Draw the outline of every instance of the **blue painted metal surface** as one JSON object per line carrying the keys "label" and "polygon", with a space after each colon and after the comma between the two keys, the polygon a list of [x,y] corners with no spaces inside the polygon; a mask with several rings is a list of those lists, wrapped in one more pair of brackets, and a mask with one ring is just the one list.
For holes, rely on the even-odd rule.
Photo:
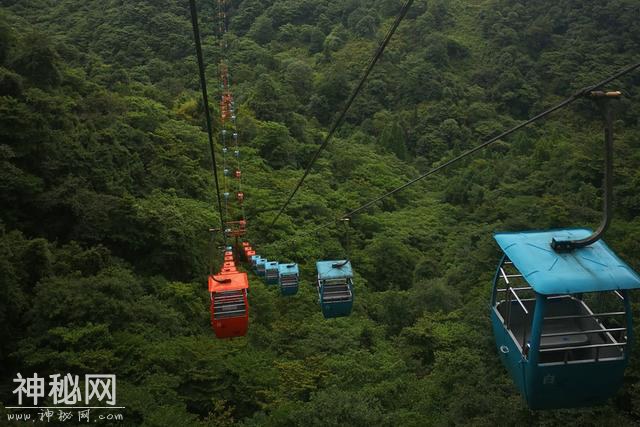
{"label": "blue painted metal surface", "polygon": [[499,356],[507,369],[516,387],[525,399],[530,409],[550,409],[584,407],[592,406],[606,403],[608,399],[614,396],[623,383],[624,371],[628,361],[627,352],[624,359],[593,362],[545,364],[538,364],[539,342],[535,348],[532,342],[528,358],[522,354],[512,335],[504,327],[495,310],[491,310],[492,325]]}
{"label": "blue painted metal surface", "polygon": [[257,263],[261,258],[262,260],[261,256],[257,255],[253,255],[250,260],[252,265],[254,268],[255,269]]}
{"label": "blue painted metal surface", "polygon": [[317,288],[321,309],[325,318],[341,317],[350,315],[352,310],[354,297],[353,294],[353,271],[350,262],[345,260],[338,260],[336,261],[319,261],[316,263],[318,274]]}
{"label": "blue painted metal surface", "polygon": [[[535,292],[535,304],[531,305],[531,331],[526,337],[523,350],[513,333],[504,325],[509,322],[497,310],[495,297],[499,282],[501,261],[493,280],[494,291],[490,307],[492,326],[499,355],[518,389],[531,409],[548,409],[592,406],[605,403],[613,396],[622,385],[629,352],[632,347],[632,318],[628,289],[640,288],[640,277],[622,261],[601,240],[587,247],[566,253],[555,253],[549,245],[553,237],[576,239],[588,236],[591,232],[585,229],[536,232],[499,233],[494,237],[504,251],[503,262],[507,256]],[[553,305],[571,301],[584,312],[590,313],[582,301],[582,293],[618,290],[623,297],[626,315],[621,326],[626,326],[627,344],[624,350],[605,357],[589,356],[572,360],[573,350],[555,352],[566,359],[553,361],[541,359],[541,334],[549,332],[549,321],[544,320],[545,314],[553,316]],[[568,342],[575,337],[569,328],[559,342]],[[593,343],[593,335],[582,335],[585,346]],[[520,310],[519,301],[511,300],[512,311]],[[548,297],[569,294],[564,300]],[[505,314],[509,303],[503,301]],[[562,348],[562,343],[552,347]],[[576,352],[588,350],[577,348]]]}
{"label": "blue painted metal surface", "polygon": [[265,283],[268,285],[274,285],[278,284],[279,272],[278,262],[274,261],[270,261],[265,264]]}
{"label": "blue painted metal surface", "polygon": [[265,277],[265,268],[268,261],[267,259],[261,258],[256,261],[255,267],[256,273],[256,274],[261,277]]}
{"label": "blue painted metal surface", "polygon": [[346,277],[353,278],[353,272],[352,267],[350,261],[348,261],[344,264],[346,260],[337,260],[335,261],[318,261],[316,264],[319,278],[324,280],[325,279],[332,279]]}
{"label": "blue painted metal surface", "polygon": [[279,264],[279,285],[281,294],[285,296],[293,295],[298,292],[299,282],[299,266],[295,263],[290,263],[286,264]]}
{"label": "blue painted metal surface", "polygon": [[561,230],[503,233],[496,233],[495,238],[501,248],[537,293],[547,295],[630,289],[640,288],[640,277],[625,263],[601,240],[587,247],[564,253],[556,253],[550,246],[551,238],[570,239],[584,238],[590,235],[592,231],[585,229],[571,229]]}

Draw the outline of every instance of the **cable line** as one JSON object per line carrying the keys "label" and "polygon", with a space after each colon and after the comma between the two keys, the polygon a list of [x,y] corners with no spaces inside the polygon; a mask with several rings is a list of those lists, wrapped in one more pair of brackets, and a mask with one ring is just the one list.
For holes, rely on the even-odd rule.
{"label": "cable line", "polygon": [[349,218],[389,196],[397,193],[425,178],[436,173],[445,168],[469,156],[499,140],[536,121],[541,119],[554,112],[574,102],[578,99],[622,76],[640,68],[640,62],[628,66],[620,70],[614,74],[591,86],[588,86],[575,93],[568,98],[527,120],[476,146],[415,178],[408,181],[404,184],[389,191],[369,201],[358,207],[351,210],[336,218],[319,225],[306,233],[283,240],[287,241],[291,239],[295,241],[315,233],[334,224],[339,221]]}
{"label": "cable line", "polygon": [[414,0],[407,0],[400,11],[393,24],[380,44],[376,52],[365,69],[364,73],[359,82],[351,94],[346,104],[341,113],[330,128],[329,132],[309,163],[303,175],[288,198],[279,211],[273,220],[270,226],[273,226],[291,201],[303,183],[321,152],[326,148],[336,130],[342,122],[348,111],[367,79],[371,71],[383,53],[387,45],[397,28],[404,18]]}
{"label": "cable line", "polygon": [[599,88],[624,75],[640,67],[640,62],[626,67],[596,84],[582,89],[556,105],[519,124],[473,148],[468,150],[461,154],[417,177],[394,189],[389,191],[378,197],[352,210],[341,216],[341,218],[347,218],[367,208],[381,200],[389,196],[401,191],[419,181],[467,157],[501,139],[532,123],[537,121],[558,110],[572,103],[594,90]]}
{"label": "cable line", "polygon": [[[236,116],[237,112],[231,86],[231,79],[226,57],[226,50],[229,46],[226,37],[228,31],[226,23],[226,0],[218,0],[218,13],[219,21],[218,28],[219,44],[221,51],[219,62],[220,98],[220,112],[222,156],[223,166],[223,195],[226,221],[224,231],[227,237],[235,237],[237,242],[238,237],[246,235],[247,230],[247,224],[244,207],[244,194],[242,190],[242,171],[240,161],[240,151]],[[232,167],[233,159],[227,159],[231,154],[231,149],[235,158],[235,167]],[[233,190],[233,196],[231,199],[231,190]]]}
{"label": "cable line", "polygon": [[[225,224],[221,200],[214,144],[212,129],[212,125],[211,116],[209,108],[206,82],[202,51],[197,12],[195,2],[195,0],[189,0],[190,5],[191,17],[199,71],[201,89],[207,128],[208,138],[212,162],[212,168],[215,184],[218,208],[220,219],[221,229],[225,230]],[[225,240],[226,243],[226,235]]]}

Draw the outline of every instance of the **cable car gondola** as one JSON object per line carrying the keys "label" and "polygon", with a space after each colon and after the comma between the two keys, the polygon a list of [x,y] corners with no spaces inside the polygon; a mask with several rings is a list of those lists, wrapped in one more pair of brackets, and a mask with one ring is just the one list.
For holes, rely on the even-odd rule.
{"label": "cable car gondola", "polygon": [[495,234],[495,240],[504,253],[494,276],[491,303],[491,319],[497,347],[502,361],[531,409],[569,408],[601,404],[614,395],[622,384],[632,342],[632,316],[628,290],[640,288],[640,276],[619,258],[601,239],[611,220],[613,160],[613,121],[607,99],[620,96],[620,92],[591,92],[590,96],[602,101],[606,124],[605,136],[604,212],[602,224],[595,232],[585,229],[569,229]]}
{"label": "cable car gondola", "polygon": [[339,260],[337,261],[319,261],[316,263],[318,275],[317,278],[317,289],[322,312],[325,318],[329,318],[349,316],[352,310],[353,304],[353,272],[350,261],[346,260]]}
{"label": "cable car gondola", "polygon": [[266,265],[268,262],[268,260],[264,258],[261,258],[256,261],[255,268],[256,274],[261,277],[265,277],[265,269]]}
{"label": "cable car gondola", "polygon": [[[628,290],[640,288],[640,277],[613,253],[603,241],[565,253],[557,253],[550,248],[549,244],[553,238],[583,238],[591,234],[588,229],[536,232],[499,233],[494,236],[504,254],[496,272],[493,286],[491,319],[499,353],[517,387],[532,409],[540,409],[588,406],[602,403],[615,394],[622,383],[632,336],[632,318]],[[611,294],[619,302],[610,301],[607,309],[599,311],[587,302],[587,296],[602,298],[605,293]]]}
{"label": "cable car gondola", "polygon": [[281,295],[286,296],[293,295],[298,292],[299,280],[299,271],[298,264],[294,263],[284,264],[280,263],[278,267],[279,271],[279,276],[278,281],[280,289]]}
{"label": "cable car gondola", "polygon": [[246,335],[248,327],[248,319],[249,307],[247,297],[247,290],[249,286],[246,273],[240,273],[236,272],[209,276],[208,284],[211,303],[210,307],[212,327],[217,338],[226,338],[237,337]]}
{"label": "cable car gondola", "polygon": [[242,241],[241,247],[243,256],[243,260],[247,262],[250,262],[250,256],[248,256],[248,252],[253,250],[249,242],[244,241],[243,243]]}
{"label": "cable car gondola", "polygon": [[265,283],[268,285],[274,285],[278,284],[279,273],[278,262],[276,261],[270,261],[265,264]]}

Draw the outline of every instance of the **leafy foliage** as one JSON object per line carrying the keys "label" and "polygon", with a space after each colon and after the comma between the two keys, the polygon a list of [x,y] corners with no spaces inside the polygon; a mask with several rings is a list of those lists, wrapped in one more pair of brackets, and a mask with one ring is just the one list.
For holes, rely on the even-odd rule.
{"label": "leafy foliage", "polygon": [[[600,210],[601,128],[599,111],[585,100],[380,203],[354,217],[348,244],[340,227],[316,227],[398,185],[631,62],[640,48],[639,5],[632,0],[595,1],[450,0],[416,1],[330,146],[281,220],[270,228],[272,216],[300,176],[401,5],[397,0],[240,0],[229,2],[229,63],[238,110],[246,208],[253,245],[267,258],[300,262],[303,280],[299,295],[285,299],[251,275],[251,325],[247,338],[216,342],[209,329],[206,272],[220,262],[206,230],[218,222],[186,2],[162,0],[81,2],[6,1],[0,16],[0,382],[7,386],[18,371],[48,374],[74,372],[118,374],[118,400],[127,407],[125,417],[130,425],[375,425],[634,424],[640,420],[640,363],[632,357],[622,391],[604,408],[530,413],[500,365],[490,336],[486,308],[491,277],[499,253],[491,238],[492,231],[563,227],[598,223]],[[606,240],[627,263],[640,270],[640,182],[638,73],[614,83],[628,95],[616,108],[615,218]],[[356,270],[356,304],[352,317],[326,321],[321,317],[313,284],[315,260],[350,257]],[[208,76],[213,89],[221,53],[216,37],[217,4],[199,2]],[[9,389],[2,386],[0,402],[12,401]]]}

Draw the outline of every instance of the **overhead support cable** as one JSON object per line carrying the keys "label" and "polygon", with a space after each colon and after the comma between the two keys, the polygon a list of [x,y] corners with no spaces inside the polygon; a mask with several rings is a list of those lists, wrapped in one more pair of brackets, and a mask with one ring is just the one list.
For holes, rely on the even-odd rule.
{"label": "overhead support cable", "polygon": [[196,5],[194,0],[189,0],[190,6],[191,18],[199,70],[200,82],[204,109],[207,129],[209,145],[211,154],[212,164],[212,171],[214,178],[218,208],[220,219],[221,229],[225,230],[225,224],[220,194],[220,190],[213,136],[211,116],[209,106],[204,64],[202,52],[201,42]]}
{"label": "overhead support cable", "polygon": [[626,67],[596,84],[582,89],[554,106],[549,108],[529,119],[511,128],[475,147],[466,151],[459,155],[415,178],[348,212],[339,218],[348,218],[375,204],[385,198],[401,191],[419,181],[467,157],[526,126],[535,122],[589,94],[592,91],[598,89],[616,79],[623,76],[640,67],[640,62]]}
{"label": "overhead support cable", "polygon": [[[622,69],[612,75],[593,85],[583,88],[566,99],[523,122],[518,124],[496,136],[491,138],[477,146],[466,151],[438,166],[431,169],[415,178],[408,181],[404,184],[393,189],[343,214],[336,218],[319,225],[311,230],[298,236],[291,236],[294,241],[313,234],[334,224],[338,221],[351,218],[355,215],[372,206],[383,199],[399,192],[455,163],[456,163],[503,138],[508,136],[520,129],[545,117],[554,112],[571,104],[581,98],[617,79],[639,68],[640,68],[640,61]],[[285,242],[290,239],[284,239]]]}
{"label": "overhead support cable", "polygon": [[[229,46],[226,37],[228,30],[226,22],[226,0],[218,0],[218,13],[219,21],[218,30],[219,44],[221,51],[219,62],[220,96],[222,158],[223,162],[223,191],[226,219],[226,226],[224,231],[228,237],[232,236],[237,238],[245,234],[247,230],[244,203],[244,194],[242,190],[242,171],[240,159],[240,151],[237,121],[237,112],[231,86],[232,85],[226,55],[226,50]],[[231,154],[231,150],[235,159],[235,168],[232,167],[233,159],[227,159]],[[230,183],[231,179],[235,183]]]}
{"label": "overhead support cable", "polygon": [[393,24],[366,67],[364,72],[357,86],[355,87],[347,101],[345,106],[337,118],[333,123],[329,131],[322,144],[314,154],[307,166],[303,175],[290,195],[272,221],[270,226],[273,226],[287,207],[303,183],[320,154],[327,146],[331,140],[336,130],[341,124],[355,99],[364,85],[370,73],[382,55],[388,43],[405,16],[414,0],[407,0],[400,11]]}

